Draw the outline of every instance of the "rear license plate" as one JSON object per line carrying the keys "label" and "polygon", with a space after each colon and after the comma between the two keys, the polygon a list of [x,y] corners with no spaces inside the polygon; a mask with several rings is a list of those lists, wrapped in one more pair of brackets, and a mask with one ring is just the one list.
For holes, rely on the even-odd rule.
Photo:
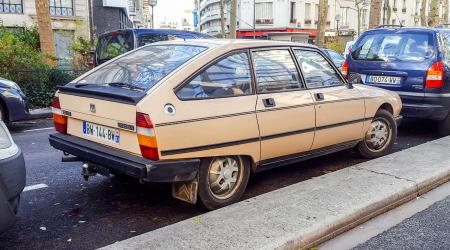
{"label": "rear license plate", "polygon": [[111,128],[92,123],[84,121],[83,120],[82,130],[83,136],[99,139],[99,140],[111,143],[118,144],[120,143],[120,134],[118,130]]}
{"label": "rear license plate", "polygon": [[401,80],[401,78],[400,77],[384,76],[376,76],[370,75],[372,76],[368,76],[368,80],[367,81],[368,83],[385,84],[400,84]]}

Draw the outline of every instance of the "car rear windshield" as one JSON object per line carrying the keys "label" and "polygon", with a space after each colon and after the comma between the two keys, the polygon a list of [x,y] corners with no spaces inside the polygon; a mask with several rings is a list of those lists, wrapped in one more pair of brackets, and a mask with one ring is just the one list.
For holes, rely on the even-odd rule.
{"label": "car rear windshield", "polygon": [[97,61],[100,64],[122,54],[134,49],[134,42],[133,33],[130,31],[122,31],[120,32],[112,32],[108,34],[104,35],[100,37],[96,51]]}
{"label": "car rear windshield", "polygon": [[357,60],[374,61],[413,61],[417,62],[423,61],[433,56],[435,51],[434,48],[433,36],[429,33],[413,32],[385,33],[378,32],[365,35],[353,47],[351,54],[353,59]]}
{"label": "car rear windshield", "polygon": [[77,82],[77,84],[94,84],[101,85],[120,86],[144,90],[148,90],[163,78],[169,74],[174,70],[194,57],[206,49],[205,47],[188,45],[150,45],[136,50],[118,59],[111,62],[88,75]]}

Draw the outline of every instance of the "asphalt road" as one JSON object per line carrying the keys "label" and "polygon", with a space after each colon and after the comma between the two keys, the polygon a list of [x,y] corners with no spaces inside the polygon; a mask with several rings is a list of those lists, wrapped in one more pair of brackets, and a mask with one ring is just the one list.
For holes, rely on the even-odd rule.
{"label": "asphalt road", "polygon": [[382,249],[386,250],[390,249],[394,250],[407,249],[450,249],[450,217],[448,216],[450,213],[450,195],[448,197],[434,204],[428,208],[420,212],[362,244],[354,248],[355,250],[376,249]]}
{"label": "asphalt road", "polygon": [[[34,123],[16,125],[11,129],[15,141],[23,150],[27,166],[27,185],[44,184],[49,187],[23,193],[19,213],[20,219],[14,228],[0,235],[0,249],[94,249],[204,213],[205,211],[196,206],[183,203],[172,198],[170,185],[140,184],[132,180],[123,180],[113,177],[94,177],[87,182],[81,177],[80,163],[60,163],[62,153],[50,147],[47,140],[49,134],[55,131],[45,128],[51,126],[51,120],[40,120]],[[354,151],[345,151],[257,174],[251,178],[243,199],[251,197],[353,165],[363,161]],[[438,138],[434,124],[426,121],[406,121],[400,129],[398,139],[393,151],[402,150]]]}

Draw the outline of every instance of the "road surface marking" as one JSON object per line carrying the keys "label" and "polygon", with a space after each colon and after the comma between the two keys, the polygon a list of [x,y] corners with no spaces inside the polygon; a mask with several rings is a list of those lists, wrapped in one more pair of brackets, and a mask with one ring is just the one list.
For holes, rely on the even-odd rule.
{"label": "road surface marking", "polygon": [[23,191],[24,192],[25,192],[38,189],[46,188],[49,186],[45,184],[35,184],[37,185],[26,186]]}
{"label": "road surface marking", "polygon": [[31,132],[35,131],[50,130],[55,128],[53,127],[49,127],[45,128],[41,128],[35,129],[25,130],[22,132]]}

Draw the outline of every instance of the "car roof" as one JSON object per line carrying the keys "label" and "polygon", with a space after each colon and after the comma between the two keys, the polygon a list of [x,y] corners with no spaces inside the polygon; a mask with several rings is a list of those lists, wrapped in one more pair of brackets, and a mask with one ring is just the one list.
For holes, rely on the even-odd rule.
{"label": "car roof", "polygon": [[205,46],[209,48],[229,47],[232,49],[247,48],[270,47],[277,47],[298,46],[312,48],[318,48],[315,46],[310,44],[289,42],[268,40],[239,39],[197,39],[193,40],[178,40],[166,41],[158,42],[147,45],[148,46],[166,44],[172,44],[181,45],[179,44],[198,46]]}
{"label": "car roof", "polygon": [[193,37],[214,38],[214,37],[209,35],[197,32],[191,31],[180,30],[164,29],[157,29],[139,28],[136,28],[132,29],[122,29],[110,31],[103,34],[100,36],[104,36],[115,32],[126,32],[128,31],[133,32],[137,35],[150,34],[174,34],[191,36]]}
{"label": "car roof", "polygon": [[446,29],[441,29],[429,27],[397,27],[393,26],[395,27],[383,27],[370,29],[364,33],[370,33],[375,32],[373,33],[384,31],[384,32],[389,31],[422,31],[427,32],[434,33],[439,30],[444,30]]}

